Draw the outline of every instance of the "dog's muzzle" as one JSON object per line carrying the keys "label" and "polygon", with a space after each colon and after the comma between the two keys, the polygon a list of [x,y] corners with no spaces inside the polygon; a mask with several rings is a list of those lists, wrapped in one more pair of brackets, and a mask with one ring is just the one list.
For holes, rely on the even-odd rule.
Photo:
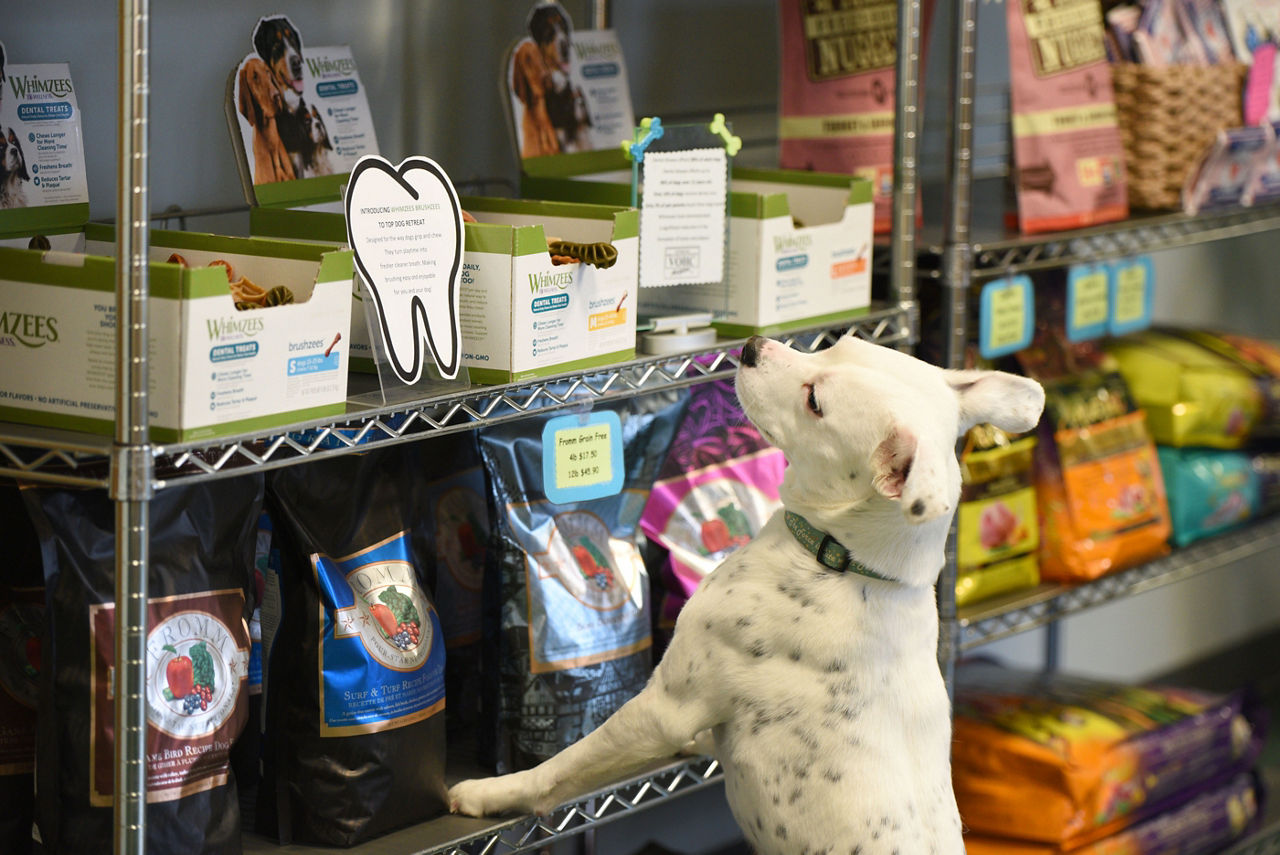
{"label": "dog's muzzle", "polygon": [[760,336],[752,336],[743,347],[740,359],[740,364],[744,367],[755,367],[758,361],[760,348],[767,339]]}

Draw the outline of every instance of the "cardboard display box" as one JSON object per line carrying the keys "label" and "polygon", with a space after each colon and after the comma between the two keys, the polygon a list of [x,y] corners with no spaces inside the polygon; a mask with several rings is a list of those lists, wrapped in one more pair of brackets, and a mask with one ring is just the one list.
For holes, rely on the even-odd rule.
{"label": "cardboard display box", "polygon": [[[286,242],[224,237],[196,233],[152,231],[149,279],[149,400],[152,440],[163,442],[187,441],[247,432],[345,413],[353,261],[351,251]],[[114,288],[113,229],[90,225],[85,231],[85,254],[0,248],[0,420],[99,433],[112,433],[115,413],[116,319]],[[224,268],[203,266],[216,259],[227,261],[237,273],[268,289],[281,284],[293,291],[295,303],[248,310],[236,309]],[[164,262],[175,251],[192,266]]]}
{"label": "cardboard display box", "polygon": [[[630,207],[472,197],[463,197],[460,204],[480,222],[465,224],[464,255],[460,289],[460,321],[463,346],[462,365],[468,368],[472,383],[495,384],[614,364],[635,358],[635,311],[638,271],[638,213]],[[342,214],[273,208],[253,208],[249,227],[254,234],[308,241],[346,242],[345,223]],[[547,246],[548,235],[577,243],[609,242],[617,251],[617,262],[606,270],[583,263],[553,265]],[[353,359],[356,370],[373,370],[363,305],[356,295],[352,303]]]}
{"label": "cardboard display box", "polygon": [[[803,171],[735,168],[731,172],[730,201],[728,296],[718,288],[684,287],[645,289],[645,307],[675,312],[710,311],[716,315],[716,327],[725,335],[775,334],[808,325],[836,321],[866,313],[870,304],[870,266],[873,220],[872,183],[857,177]],[[532,197],[616,205],[630,203],[630,163],[619,149],[525,159],[521,193]]]}

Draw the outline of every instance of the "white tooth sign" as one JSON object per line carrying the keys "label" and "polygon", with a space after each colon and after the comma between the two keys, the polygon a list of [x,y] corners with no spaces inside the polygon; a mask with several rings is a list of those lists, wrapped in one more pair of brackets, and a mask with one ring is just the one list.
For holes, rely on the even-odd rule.
{"label": "white tooth sign", "polygon": [[410,386],[420,380],[429,354],[442,377],[456,379],[460,361],[459,280],[463,249],[463,223],[457,194],[447,174],[429,157],[409,157],[396,166],[380,156],[368,155],[356,162],[346,190],[345,207],[348,242],[354,253],[355,263],[372,299],[389,363],[399,379]]}

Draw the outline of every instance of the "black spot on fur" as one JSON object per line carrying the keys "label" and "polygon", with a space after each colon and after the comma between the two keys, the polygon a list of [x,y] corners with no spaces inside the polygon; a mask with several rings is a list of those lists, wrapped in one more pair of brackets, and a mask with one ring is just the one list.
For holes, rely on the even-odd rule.
{"label": "black spot on fur", "polygon": [[864,585],[861,588],[861,598],[864,603],[868,600],[868,586]]}
{"label": "black spot on fur", "polygon": [[740,628],[745,628],[751,626],[753,622],[751,618],[747,616],[738,617],[735,623]]}
{"label": "black spot on fur", "polygon": [[846,670],[847,665],[844,661],[838,660],[833,660],[826,665],[824,670],[828,673],[842,673]]}
{"label": "black spot on fur", "polygon": [[790,794],[788,798],[788,805],[794,805],[803,798],[803,790],[800,788],[795,788]]}
{"label": "black spot on fur", "polygon": [[788,656],[791,661],[795,662],[799,662],[802,657],[801,651],[797,649],[794,649],[789,652]]}
{"label": "black spot on fur", "polygon": [[916,516],[920,516],[924,514],[925,510],[925,505],[923,500],[917,499],[911,506],[911,513]]}
{"label": "black spot on fur", "polygon": [[763,640],[758,639],[749,646],[749,651],[753,657],[760,658],[764,657],[768,655],[768,649]]}
{"label": "black spot on fur", "polygon": [[775,830],[775,835],[781,840],[787,840],[787,829],[785,825],[779,824]]}

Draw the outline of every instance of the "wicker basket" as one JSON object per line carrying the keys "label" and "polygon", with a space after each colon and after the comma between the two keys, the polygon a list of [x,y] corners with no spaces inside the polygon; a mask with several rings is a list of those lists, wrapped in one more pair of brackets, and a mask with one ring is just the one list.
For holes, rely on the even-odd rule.
{"label": "wicker basket", "polygon": [[1129,202],[1134,209],[1181,209],[1181,190],[1186,177],[1209,147],[1219,130],[1242,125],[1242,87],[1248,67],[1241,64],[1160,67],[1123,63],[1111,66],[1119,124],[1125,152]]}

